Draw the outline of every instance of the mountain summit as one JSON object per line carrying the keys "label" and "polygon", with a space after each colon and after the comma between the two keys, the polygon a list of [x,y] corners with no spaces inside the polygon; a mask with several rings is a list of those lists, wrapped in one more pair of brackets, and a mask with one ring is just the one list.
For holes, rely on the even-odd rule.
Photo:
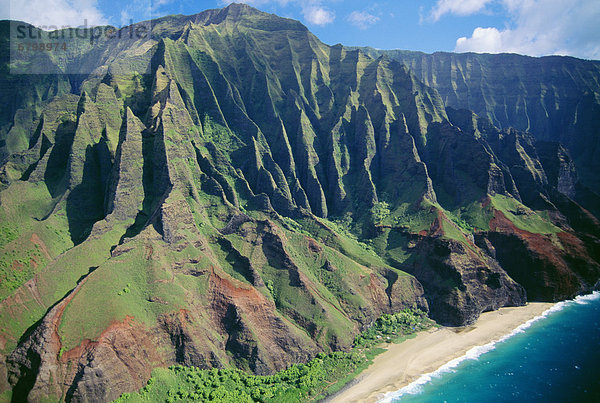
{"label": "mountain summit", "polygon": [[[263,13],[243,4],[189,16],[169,16],[152,21],[150,34],[82,42],[63,53],[18,58],[19,68],[43,64],[57,74],[9,75],[11,59],[1,58],[0,164],[0,294],[1,388],[19,398],[107,401],[144,386],[153,368],[177,364],[202,368],[237,368],[265,375],[326,352],[350,349],[356,335],[382,315],[419,307],[441,324],[457,326],[472,324],[482,312],[537,301],[555,301],[597,288],[600,271],[597,177],[579,168],[597,151],[599,96],[597,63],[567,58],[537,59],[488,55],[435,55],[383,53],[323,44],[299,22]],[[3,37],[1,55],[9,55],[9,41]]]}
{"label": "mountain summit", "polygon": [[263,12],[246,4],[240,3],[232,3],[225,8],[208,10],[194,15],[188,16],[179,15],[160,18],[153,22],[158,23],[165,21],[175,24],[173,28],[177,29],[177,25],[185,24],[187,22],[191,22],[198,25],[220,25],[224,24],[233,25],[268,31],[291,30],[307,31],[306,27],[298,21],[280,17],[276,15]]}

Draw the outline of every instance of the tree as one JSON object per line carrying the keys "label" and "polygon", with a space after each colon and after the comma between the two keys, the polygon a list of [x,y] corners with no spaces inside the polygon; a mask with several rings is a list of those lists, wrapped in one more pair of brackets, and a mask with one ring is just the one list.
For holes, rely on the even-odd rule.
{"label": "tree", "polygon": [[390,215],[389,205],[387,202],[383,201],[381,202],[377,202],[370,210],[373,221],[375,224],[381,222]]}

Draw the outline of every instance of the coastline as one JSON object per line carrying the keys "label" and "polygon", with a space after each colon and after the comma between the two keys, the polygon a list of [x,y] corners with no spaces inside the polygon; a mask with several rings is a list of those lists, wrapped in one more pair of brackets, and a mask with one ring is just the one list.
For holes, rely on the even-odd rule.
{"label": "coastline", "polygon": [[549,303],[530,303],[525,306],[502,308],[496,311],[483,313],[474,325],[463,328],[436,328],[421,332],[415,337],[398,344],[387,345],[386,352],[374,358],[373,363],[354,380],[337,393],[324,401],[333,403],[344,402],[376,402],[382,399],[386,393],[396,391],[410,384],[423,375],[431,373],[448,363],[463,356],[474,347],[482,346],[502,338],[526,322],[539,316],[555,304]]}

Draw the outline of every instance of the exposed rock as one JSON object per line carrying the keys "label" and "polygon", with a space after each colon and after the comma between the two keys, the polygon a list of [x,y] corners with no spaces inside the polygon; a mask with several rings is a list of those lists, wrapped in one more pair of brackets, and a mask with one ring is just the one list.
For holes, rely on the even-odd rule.
{"label": "exposed rock", "polygon": [[413,264],[405,266],[406,270],[415,276],[423,285],[432,317],[440,323],[452,326],[462,326],[473,324],[482,312],[498,309],[507,306],[523,306],[527,301],[525,290],[506,273],[495,260],[488,256],[477,254],[476,248],[451,240],[436,239],[427,237],[419,240],[416,247],[419,258]]}
{"label": "exposed rock", "polygon": [[527,205],[535,209],[541,209],[552,208],[547,195],[548,182],[545,171],[541,163],[537,154],[537,150],[534,145],[532,136],[511,129],[502,131],[495,130],[486,131],[483,135],[490,145],[496,155],[509,167],[511,175],[518,189],[522,201]]}
{"label": "exposed rock", "polygon": [[440,186],[452,199],[445,201],[451,206],[465,204],[472,200],[476,200],[487,194],[507,194],[507,183],[512,183],[512,178],[500,168],[499,163],[486,141],[471,134],[464,132],[448,123],[440,124],[435,123],[429,126],[427,156],[426,160],[434,185]]}
{"label": "exposed rock", "polygon": [[597,277],[600,273],[600,264],[587,251],[582,241],[572,234],[565,232],[558,233],[556,239],[551,235],[535,234],[519,229],[504,216],[503,212],[497,211],[495,216],[490,225],[491,232],[477,235],[478,244],[487,240],[494,246],[497,260],[511,277],[525,288],[529,301],[546,301],[551,302],[569,298],[581,293],[588,292],[594,289]]}
{"label": "exposed rock", "polygon": [[560,143],[552,142],[536,142],[535,146],[540,156],[540,161],[548,177],[548,183],[550,187],[554,188],[559,192],[572,199],[576,198],[576,184],[578,180],[575,165],[570,156],[568,151]]}
{"label": "exposed rock", "polygon": [[63,311],[69,302],[83,285],[86,281],[83,281],[59,303],[51,309],[33,332],[11,354],[7,359],[8,379],[13,388],[13,394],[25,400],[32,401],[38,401],[47,396],[53,396],[60,398],[63,394],[58,382],[64,375],[58,361],[61,347],[58,329]]}
{"label": "exposed rock", "polygon": [[600,112],[599,83],[597,79],[599,66],[598,61],[556,57],[535,58],[513,54],[489,54],[436,52],[432,54],[406,51],[386,51],[367,48],[365,52],[377,58],[383,54],[404,64],[421,80],[438,91],[447,106],[457,109],[464,108],[469,109],[501,129],[512,127],[520,131],[532,133],[537,141],[553,141],[565,145],[573,155],[585,186],[597,193],[600,188],[599,169],[598,161],[600,124],[597,117]]}

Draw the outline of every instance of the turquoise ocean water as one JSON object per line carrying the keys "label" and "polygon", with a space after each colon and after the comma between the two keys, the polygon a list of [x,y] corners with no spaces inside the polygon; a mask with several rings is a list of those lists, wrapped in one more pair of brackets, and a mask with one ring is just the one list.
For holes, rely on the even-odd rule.
{"label": "turquoise ocean water", "polygon": [[425,375],[401,390],[387,394],[383,402],[538,402],[600,402],[600,293],[596,293],[559,303],[539,317],[528,322],[498,341],[472,349],[464,356],[447,364],[434,373]]}

